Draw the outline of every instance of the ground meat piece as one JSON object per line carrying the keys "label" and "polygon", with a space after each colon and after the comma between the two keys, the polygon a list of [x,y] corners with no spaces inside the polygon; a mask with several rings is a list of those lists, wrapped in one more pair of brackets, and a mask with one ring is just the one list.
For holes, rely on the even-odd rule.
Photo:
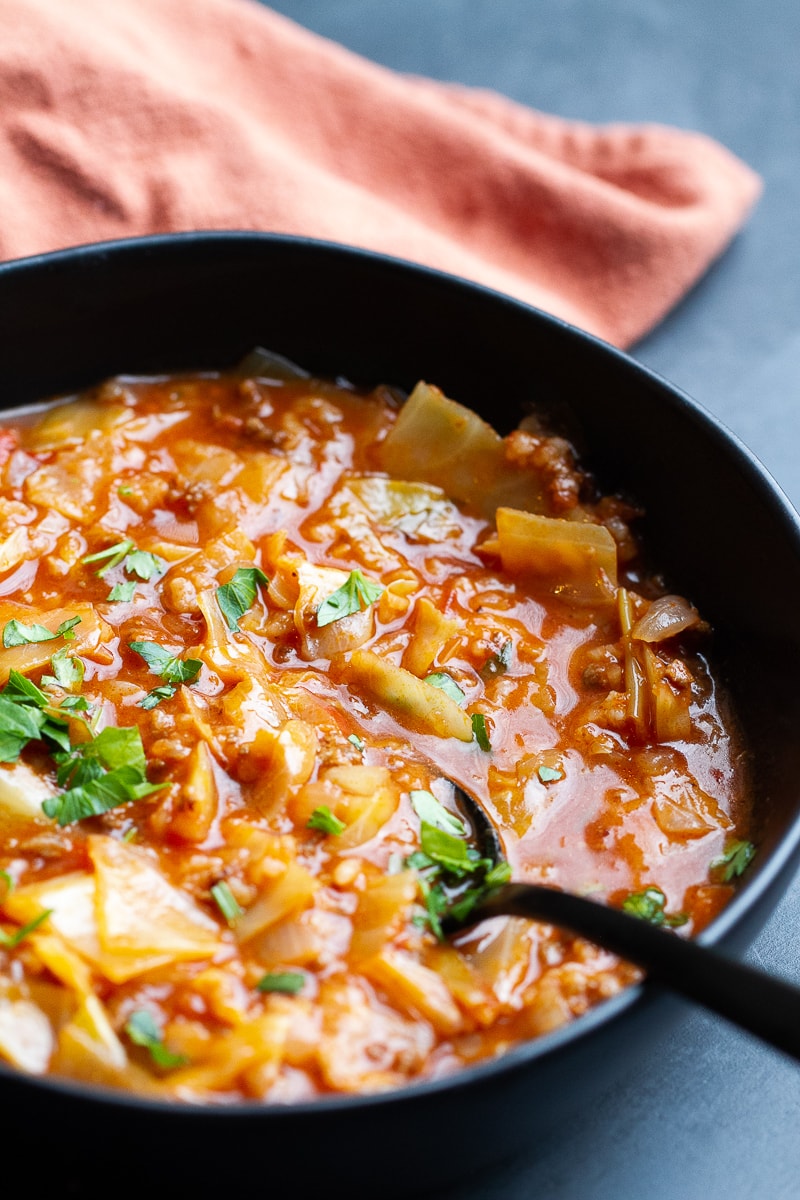
{"label": "ground meat piece", "polygon": [[575,467],[573,449],[566,440],[556,437],[536,436],[522,430],[515,430],[505,440],[505,455],[508,462],[515,466],[528,467],[540,475],[543,487],[553,512],[566,512],[577,504],[583,482],[583,475]]}

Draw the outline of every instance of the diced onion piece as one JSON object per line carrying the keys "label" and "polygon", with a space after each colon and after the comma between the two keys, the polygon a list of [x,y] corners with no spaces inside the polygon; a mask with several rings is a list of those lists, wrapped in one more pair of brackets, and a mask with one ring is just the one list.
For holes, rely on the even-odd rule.
{"label": "diced onion piece", "polygon": [[417,875],[412,871],[403,871],[393,875],[381,876],[368,882],[364,891],[360,893],[353,921],[354,929],[350,950],[351,960],[356,964],[379,953],[400,928],[416,898],[418,887]]}
{"label": "diced onion piece", "polygon": [[314,565],[298,558],[296,568],[299,591],[294,610],[295,625],[301,640],[301,655],[306,661],[327,658],[356,649],[370,638],[374,630],[374,606],[369,605],[357,612],[333,621],[321,628],[317,627],[317,610],[323,602],[347,582],[350,573],[338,569]]}
{"label": "diced onion piece", "polygon": [[441,977],[406,953],[386,948],[383,952],[360,965],[360,970],[384,991],[392,1002],[404,1011],[424,1016],[438,1032],[446,1036],[459,1032],[463,1027],[463,1017],[449,990]]}
{"label": "diced onion piece", "polygon": [[465,742],[472,742],[473,732],[470,717],[449,697],[441,689],[424,682],[403,668],[381,658],[371,651],[356,650],[342,675],[359,692],[364,692],[384,706],[402,725],[415,731],[445,737],[453,737]]}
{"label": "diced onion piece", "polygon": [[308,871],[296,863],[289,863],[285,872],[276,879],[269,882],[264,892],[236,923],[236,933],[240,941],[247,941],[291,913],[297,912],[309,906],[313,900],[318,883]]}
{"label": "diced onion piece", "polygon": [[201,1098],[211,1093],[229,1089],[243,1072],[256,1066],[271,1063],[276,1075],[282,1059],[290,1025],[290,1018],[287,1014],[275,1012],[247,1021],[224,1035],[213,1039],[209,1044],[209,1054],[205,1060],[173,1071],[164,1081],[164,1088],[184,1099]]}
{"label": "diced onion piece", "polygon": [[631,637],[636,640],[652,643],[668,639],[700,623],[699,613],[685,598],[674,595],[667,595],[658,598],[651,603],[646,613],[636,621],[631,630]]}
{"label": "diced onion piece", "polygon": [[92,984],[91,975],[86,964],[66,943],[61,937],[53,934],[45,934],[37,931],[29,935],[26,944],[32,949],[36,956],[58,980],[81,996],[86,996],[92,993]]}
{"label": "diced onion piece", "polygon": [[25,432],[25,446],[35,451],[42,451],[60,449],[70,444],[77,444],[95,431],[106,433],[134,419],[134,413],[127,406],[99,404],[91,400],[75,400],[55,406]]}
{"label": "diced onion piece", "polygon": [[189,842],[203,842],[209,833],[218,809],[218,795],[212,755],[207,744],[201,740],[193,748],[189,756],[188,775],[180,792],[171,821],[171,830],[178,836]]}
{"label": "diced onion piece", "polygon": [[17,526],[8,537],[0,541],[0,574],[4,574],[16,566],[29,555],[30,547],[30,538],[28,526]]}
{"label": "diced onion piece", "polygon": [[413,623],[412,636],[404,651],[401,663],[402,667],[418,677],[422,677],[428,673],[436,655],[443,647],[446,642],[458,632],[458,623],[451,618],[446,617],[427,598],[423,597],[416,602],[412,619]]}
{"label": "diced onion piece", "polygon": [[475,969],[455,947],[441,943],[426,948],[424,963],[442,979],[457,1002],[482,1026],[487,1027],[495,1020],[498,1014],[498,1004],[487,988],[479,978]]}
{"label": "diced onion piece", "polygon": [[555,593],[584,602],[610,600],[617,583],[617,548],[613,537],[604,526],[588,522],[580,522],[541,516],[508,508],[498,508],[497,513],[498,538],[502,565],[511,574],[539,581]]}
{"label": "diced onion piece", "polygon": [[42,802],[53,795],[54,787],[40,772],[36,772],[26,763],[19,761],[17,763],[0,765],[0,811],[5,815],[38,819],[49,823],[42,810]]}
{"label": "diced onion piece", "polygon": [[198,908],[189,897],[170,884],[148,856],[138,849],[107,836],[93,836],[88,839],[88,849],[96,871],[97,926],[101,947],[108,953],[164,955],[170,961],[188,960],[209,957],[221,948],[218,928],[215,922]]}
{"label": "diced onion piece", "polygon": [[0,1055],[15,1067],[36,1075],[46,1073],[55,1044],[51,1023],[40,1008],[29,1000],[22,999],[12,1000],[2,996],[0,1000]]}
{"label": "diced onion piece", "polygon": [[540,511],[542,507],[542,489],[538,478],[532,470],[515,467],[506,460],[502,437],[474,412],[449,399],[437,388],[420,381],[402,408],[395,424],[381,445],[381,461],[389,474],[398,479],[416,479],[439,486],[451,497],[460,502],[473,505],[488,519],[492,519],[498,506],[503,504],[519,506],[527,510]]}

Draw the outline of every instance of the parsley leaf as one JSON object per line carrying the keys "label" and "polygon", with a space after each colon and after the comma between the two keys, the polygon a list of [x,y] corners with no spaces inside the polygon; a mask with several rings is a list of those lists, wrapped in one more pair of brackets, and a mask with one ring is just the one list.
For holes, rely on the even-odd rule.
{"label": "parsley leaf", "polygon": [[121,805],[144,798],[168,785],[151,783],[147,780],[145,755],[138,728],[119,728],[109,726],[91,740],[54,755],[57,766],[57,782],[65,791],[44,801],[42,807],[44,812],[63,826],[92,816],[96,816]]}
{"label": "parsley leaf", "polygon": [[683,925],[689,920],[688,916],[682,912],[668,916],[664,911],[666,898],[662,890],[653,885],[639,892],[629,894],[623,902],[622,907],[624,911],[658,926],[665,925],[672,927]]}
{"label": "parsley leaf", "polygon": [[480,856],[473,858],[470,853],[470,847],[464,839],[423,821],[421,824],[420,841],[422,852],[435,863],[449,871],[459,875],[470,873],[476,869]]}
{"label": "parsley leaf", "polygon": [[564,772],[557,768],[553,768],[546,765],[541,765],[537,771],[538,777],[543,784],[558,781],[564,778]]}
{"label": "parsley leaf", "polygon": [[124,561],[124,569],[129,574],[135,575],[139,580],[148,581],[164,571],[164,563],[160,558],[152,553],[136,549],[128,553]]}
{"label": "parsley leaf", "polygon": [[74,626],[81,622],[81,618],[76,616],[61,623],[56,631],[52,631],[40,624],[34,623],[28,626],[15,619],[11,620],[4,625],[2,642],[5,648],[54,640],[62,636],[67,640],[74,640]]}
{"label": "parsley leaf", "polygon": [[130,539],[125,539],[103,550],[84,557],[81,562],[86,565],[98,562],[104,562],[103,566],[96,571],[97,576],[102,577],[110,570],[119,565],[134,548],[134,544]]}
{"label": "parsley leaf", "polygon": [[317,609],[317,626],[321,628],[335,621],[359,612],[377,600],[385,590],[383,586],[366,579],[360,570],[352,570],[345,583],[324,600]]}
{"label": "parsley leaf", "polygon": [[235,921],[243,915],[244,911],[235,898],[227,882],[224,879],[211,887],[210,892],[224,918],[229,925],[233,925]]}
{"label": "parsley leaf", "polygon": [[12,669],[7,683],[0,694],[0,762],[15,762],[26,745],[33,740],[47,739],[63,749],[69,746],[68,728],[65,722],[45,711],[50,707],[50,699],[39,687],[20,673]]}
{"label": "parsley leaf", "polygon": [[358,735],[354,733],[349,735],[347,739],[357,750],[363,754],[365,747],[365,741]]}
{"label": "parsley leaf", "polygon": [[230,581],[216,589],[217,602],[230,630],[234,632],[239,631],[239,619],[251,608],[255,601],[259,585],[266,586],[269,581],[266,575],[257,567],[238,568]]}
{"label": "parsley leaf", "polygon": [[474,739],[482,751],[487,752],[491,752],[491,744],[485,715],[480,712],[471,713],[471,720]]}
{"label": "parsley leaf", "polygon": [[445,672],[435,672],[425,677],[424,682],[439,689],[456,703],[462,705],[465,699],[465,694],[462,690],[455,682],[450,675]]}
{"label": "parsley leaf", "polygon": [[275,992],[289,994],[296,994],[302,990],[306,981],[305,975],[300,972],[287,971],[285,972],[270,972],[265,974],[256,985],[257,990],[261,992]]}
{"label": "parsley leaf", "polygon": [[164,1045],[162,1036],[152,1015],[148,1010],[138,1010],[132,1013],[125,1026],[125,1032],[133,1043],[148,1050],[154,1063],[161,1068],[170,1069],[185,1065],[189,1061],[186,1056],[170,1052]]}
{"label": "parsley leaf", "polygon": [[346,827],[346,823],[342,821],[333,814],[328,806],[320,806],[314,809],[307,822],[307,827],[327,834],[338,835],[342,833]]}
{"label": "parsley leaf", "polygon": [[429,790],[410,790],[409,796],[412,806],[421,821],[456,836],[465,836],[467,831],[463,821],[444,807]]}
{"label": "parsley leaf", "polygon": [[742,875],[756,854],[756,848],[751,842],[742,840],[734,840],[727,845],[722,856],[712,862],[711,867],[712,871],[720,876],[722,882],[731,882],[734,878]]}
{"label": "parsley leaf", "polygon": [[188,659],[182,659],[172,654],[165,648],[157,643],[149,641],[137,641],[129,643],[130,648],[142,657],[152,673],[158,675],[170,684],[189,683],[195,679],[203,664],[200,660]]}
{"label": "parsley leaf", "polygon": [[111,590],[107,598],[108,602],[130,602],[133,600],[137,585],[135,580],[121,582],[115,585]]}
{"label": "parsley leaf", "polygon": [[166,683],[157,686],[147,693],[143,699],[138,702],[140,707],[146,710],[150,710],[157,706],[162,700],[171,698],[176,692],[176,686],[172,684]]}
{"label": "parsley leaf", "polygon": [[507,639],[496,653],[489,657],[478,672],[483,682],[488,682],[492,679],[505,673],[511,664],[512,650],[512,639]]}
{"label": "parsley leaf", "polygon": [[43,685],[56,685],[68,690],[76,685],[80,686],[83,681],[85,670],[84,662],[79,658],[71,656],[65,648],[61,648],[50,658],[53,675],[44,675],[41,681]]}

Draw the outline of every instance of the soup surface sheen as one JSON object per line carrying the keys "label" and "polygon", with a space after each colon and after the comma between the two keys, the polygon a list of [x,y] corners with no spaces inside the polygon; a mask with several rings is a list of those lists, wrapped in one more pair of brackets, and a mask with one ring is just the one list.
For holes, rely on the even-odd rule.
{"label": "soup surface sheen", "polygon": [[[613,955],[549,926],[499,917],[444,940],[439,921],[506,876],[553,884],[695,934],[724,905],[750,856],[736,742],[702,653],[705,629],[693,608],[642,573],[628,522],[637,514],[619,499],[596,497],[565,443],[530,426],[502,439],[475,416],[422,383],[405,404],[387,387],[366,394],[287,371],[264,356],[236,375],[117,380],[20,420],[0,435],[0,930],[0,1055],[15,1067],[199,1103],[292,1102],[326,1094],[380,1090],[447,1073],[558,1027],[638,977]],[[451,779],[480,797],[501,834],[510,869],[482,860],[457,809]]]}

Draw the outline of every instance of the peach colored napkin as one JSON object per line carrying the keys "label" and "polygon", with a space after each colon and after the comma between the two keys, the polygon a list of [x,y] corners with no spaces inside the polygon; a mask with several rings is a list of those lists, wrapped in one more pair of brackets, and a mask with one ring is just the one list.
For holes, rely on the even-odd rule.
{"label": "peach colored napkin", "polygon": [[737,232],[761,190],[757,176],[708,137],[656,126],[596,128],[541,115],[491,93],[395,74],[310,33],[251,0],[0,0],[0,257],[9,258],[92,241],[156,232],[197,229],[256,229],[314,236],[387,252],[476,280],[526,300],[621,345],[647,332],[687,290]]}

